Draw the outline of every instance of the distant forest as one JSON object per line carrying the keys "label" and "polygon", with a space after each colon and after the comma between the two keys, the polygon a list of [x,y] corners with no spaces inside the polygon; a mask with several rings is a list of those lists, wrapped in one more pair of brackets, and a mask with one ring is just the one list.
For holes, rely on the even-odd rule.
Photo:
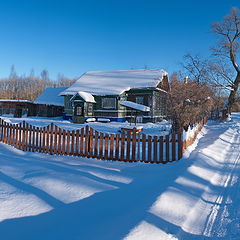
{"label": "distant forest", "polygon": [[43,70],[39,76],[35,75],[33,69],[28,76],[26,75],[18,75],[15,70],[16,69],[12,65],[9,77],[0,79],[0,99],[21,99],[34,101],[45,89],[47,87],[60,87],[69,86],[77,80],[68,78],[63,75],[59,74],[57,80],[54,81],[49,78],[48,70]]}

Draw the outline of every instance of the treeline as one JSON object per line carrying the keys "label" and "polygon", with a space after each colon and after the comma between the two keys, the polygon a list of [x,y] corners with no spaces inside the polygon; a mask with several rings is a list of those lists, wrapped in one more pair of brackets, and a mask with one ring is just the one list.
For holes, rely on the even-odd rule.
{"label": "treeline", "polygon": [[47,87],[61,87],[68,86],[72,85],[76,80],[68,78],[63,75],[59,74],[56,81],[51,80],[47,70],[43,70],[40,75],[41,76],[36,76],[33,69],[29,75],[18,75],[15,70],[14,66],[12,66],[9,77],[0,79],[0,99],[21,99],[34,101],[45,89]]}

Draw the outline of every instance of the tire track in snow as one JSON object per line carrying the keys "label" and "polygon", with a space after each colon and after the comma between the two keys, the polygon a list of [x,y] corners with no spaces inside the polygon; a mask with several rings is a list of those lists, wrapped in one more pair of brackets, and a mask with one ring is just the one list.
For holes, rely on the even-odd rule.
{"label": "tire track in snow", "polygon": [[[232,206],[231,201],[230,195],[232,195],[232,190],[236,190],[240,188],[238,178],[236,175],[237,168],[240,161],[240,149],[239,146],[237,151],[235,147],[235,151],[230,156],[233,156],[236,151],[239,152],[233,162],[231,157],[229,159],[226,163],[234,164],[231,166],[229,174],[227,175],[223,185],[223,189],[218,196],[212,208],[212,210],[208,217],[208,220],[203,235],[209,237],[217,237],[218,239],[227,236],[232,235],[231,232],[232,227],[230,227],[232,220],[229,218],[239,218],[239,216],[234,216],[230,215],[229,211],[228,206],[236,207],[237,206]],[[240,128],[237,131],[237,140],[233,142],[240,144]],[[234,236],[229,239],[234,240],[240,240],[239,235],[240,231],[239,230],[235,238]],[[239,185],[232,189],[232,187],[237,181]],[[237,192],[235,192],[234,197],[235,201],[237,198]],[[233,127],[238,127],[238,125],[234,125]],[[238,215],[240,214],[235,214]]]}

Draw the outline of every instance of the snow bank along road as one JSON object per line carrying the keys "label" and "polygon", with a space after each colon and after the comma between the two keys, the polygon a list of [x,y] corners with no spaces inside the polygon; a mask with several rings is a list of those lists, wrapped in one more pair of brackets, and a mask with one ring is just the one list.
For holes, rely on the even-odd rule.
{"label": "snow bank along road", "polygon": [[120,239],[131,240],[197,240],[214,239],[235,240],[240,239],[240,185],[239,181],[240,171],[240,115],[236,114],[231,122],[218,124],[210,124],[203,129],[189,157],[173,163],[164,165],[155,165],[136,163],[129,163],[107,162],[82,158],[62,156],[52,156],[36,153],[23,152],[1,143],[0,148],[0,238],[4,240],[54,239],[103,240],[116,240]]}

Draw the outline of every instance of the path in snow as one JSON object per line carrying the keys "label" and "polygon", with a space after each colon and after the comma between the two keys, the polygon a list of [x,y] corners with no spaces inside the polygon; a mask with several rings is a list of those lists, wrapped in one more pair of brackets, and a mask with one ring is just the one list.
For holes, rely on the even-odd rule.
{"label": "path in snow", "polygon": [[45,239],[116,240],[120,239],[131,240],[227,240],[240,240],[240,230],[240,188],[239,184],[240,168],[240,115],[235,114],[233,121],[227,123],[207,125],[202,131],[196,147],[191,153],[189,158],[186,157],[180,161],[164,165],[155,165],[136,163],[130,163],[107,162],[82,158],[63,156],[53,156],[35,153],[22,152],[4,144],[0,144],[0,228],[1,238],[5,240],[16,239],[16,240]]}

